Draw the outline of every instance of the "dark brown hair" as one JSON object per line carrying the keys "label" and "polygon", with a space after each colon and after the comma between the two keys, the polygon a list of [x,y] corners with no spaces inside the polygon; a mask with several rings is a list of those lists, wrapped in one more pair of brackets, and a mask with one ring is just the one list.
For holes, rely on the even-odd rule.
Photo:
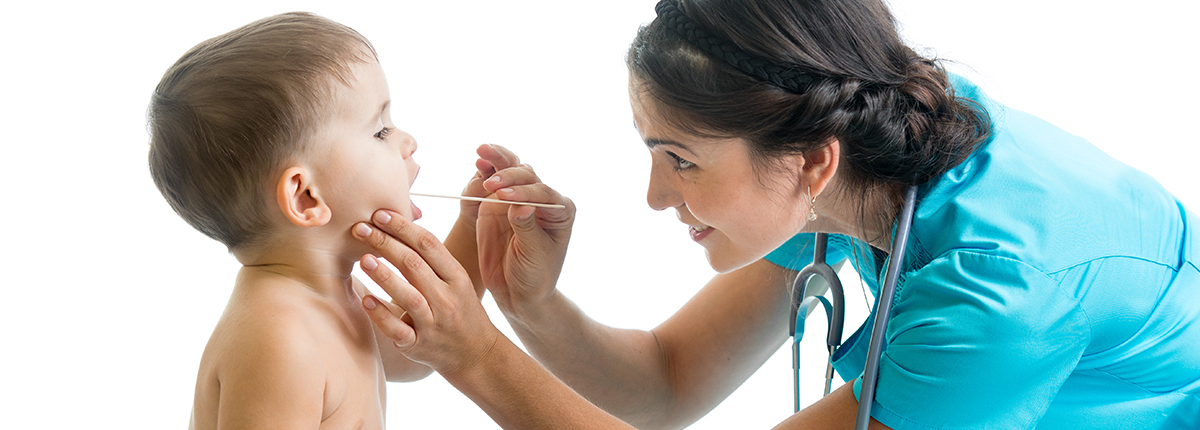
{"label": "dark brown hair", "polygon": [[149,164],[153,180],[172,208],[190,225],[233,250],[255,245],[267,229],[272,175],[287,159],[304,151],[313,126],[325,117],[322,111],[331,98],[335,79],[346,82],[350,63],[376,60],[375,50],[365,38],[351,28],[309,13],[287,13],[265,18],[196,45],[167,70],[154,92],[148,111],[150,138]]}
{"label": "dark brown hair", "polygon": [[[776,155],[804,153],[821,147],[835,138],[841,142],[844,177],[850,189],[862,190],[864,202],[872,190],[882,190],[884,198],[895,201],[906,186],[925,183],[960,163],[989,138],[991,127],[987,112],[969,100],[956,97],[943,67],[936,61],[920,56],[902,42],[889,9],[879,0],[671,0],[659,5],[660,18],[640,29],[627,54],[627,64],[639,87],[631,89],[634,94],[649,94],[656,102],[658,116],[673,127],[704,137],[737,137],[747,139],[758,165],[768,166]],[[731,65],[734,57],[801,73],[803,80],[768,77],[759,69]],[[709,43],[732,45],[737,54],[714,55]],[[678,21],[700,29],[702,36],[685,35]],[[674,18],[663,16],[663,8],[679,10]]]}

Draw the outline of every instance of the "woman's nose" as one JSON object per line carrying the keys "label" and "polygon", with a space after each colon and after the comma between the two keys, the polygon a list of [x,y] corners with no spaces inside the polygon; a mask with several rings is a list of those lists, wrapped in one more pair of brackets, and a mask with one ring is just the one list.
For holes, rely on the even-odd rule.
{"label": "woman's nose", "polygon": [[647,204],[654,210],[659,211],[679,206],[684,203],[681,197],[669,179],[663,177],[662,169],[658,167],[652,167],[647,194]]}

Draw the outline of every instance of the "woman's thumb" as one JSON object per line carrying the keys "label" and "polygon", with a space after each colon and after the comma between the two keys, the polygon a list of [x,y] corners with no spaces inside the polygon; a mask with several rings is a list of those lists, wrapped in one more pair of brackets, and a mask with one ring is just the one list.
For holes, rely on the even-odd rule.
{"label": "woman's thumb", "polygon": [[515,233],[520,236],[526,236],[539,230],[535,214],[537,208],[529,206],[521,206],[513,205],[509,211],[509,221]]}

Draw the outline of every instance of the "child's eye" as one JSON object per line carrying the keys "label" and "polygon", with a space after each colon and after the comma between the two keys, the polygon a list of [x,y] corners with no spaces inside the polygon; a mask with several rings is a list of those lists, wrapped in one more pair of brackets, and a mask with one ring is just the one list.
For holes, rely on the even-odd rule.
{"label": "child's eye", "polygon": [[682,158],[677,155],[669,151],[665,152],[677,163],[673,167],[677,170],[685,170],[695,167],[695,164]]}
{"label": "child's eye", "polygon": [[382,140],[388,136],[392,130],[392,128],[390,127],[385,127],[373,135],[375,136],[374,137],[378,139]]}

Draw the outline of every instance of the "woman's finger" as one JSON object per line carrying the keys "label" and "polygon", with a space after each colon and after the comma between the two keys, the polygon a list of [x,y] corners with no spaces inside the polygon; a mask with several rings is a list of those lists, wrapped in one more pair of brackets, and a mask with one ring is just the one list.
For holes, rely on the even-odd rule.
{"label": "woman's finger", "polygon": [[[359,222],[352,229],[352,236],[375,249],[379,255],[391,262],[420,293],[427,301],[436,301],[444,298],[443,289],[436,286],[443,284],[442,279],[428,265],[417,252],[397,238],[371,224]],[[361,267],[378,283],[383,286],[379,278],[387,278],[396,276],[385,268],[372,274],[378,265],[373,256],[367,255],[362,258]],[[393,218],[400,218],[398,214]]]}
{"label": "woman's finger", "polygon": [[476,160],[475,164],[477,169],[477,172],[479,176],[485,179],[495,173],[497,169],[488,161],[481,158]]}
{"label": "woman's finger", "polygon": [[399,349],[406,349],[416,344],[416,333],[413,327],[405,322],[386,307],[385,303],[372,295],[368,295],[362,299],[362,305],[372,320],[386,336],[393,340],[393,342]]}
{"label": "woman's finger", "polygon": [[565,208],[537,208],[538,218],[544,221],[552,222],[563,222],[569,220],[575,211],[574,203],[569,199],[563,196],[552,188],[542,183],[506,187],[495,191],[496,196],[503,200],[529,202],[555,204],[563,205]]}
{"label": "woman's finger", "polygon": [[[380,286],[391,297],[394,304],[384,304],[383,308],[398,318],[402,316],[400,312],[407,312],[412,320],[424,323],[432,320],[432,312],[427,299],[418,288],[394,274],[391,270],[384,266],[373,256],[368,254],[363,256],[360,262],[360,266],[366,274]],[[433,291],[441,291],[434,287]],[[397,309],[390,308],[393,306],[397,307]]]}
{"label": "woman's finger", "polygon": [[[464,188],[461,195],[473,197],[486,197],[489,193],[483,185],[487,177],[491,175],[491,172],[485,177],[482,171],[478,171],[468,182]],[[474,206],[478,206],[479,202],[467,200],[462,200],[462,204],[466,205],[469,204]]]}
{"label": "woman's finger", "polygon": [[[476,152],[480,157],[480,159],[490,165],[496,171],[497,171],[522,164],[519,158],[516,154],[504,147],[499,145],[486,144],[478,147]],[[485,169],[480,169],[481,172]]]}
{"label": "woman's finger", "polygon": [[540,183],[541,179],[535,174],[529,165],[520,165],[501,170],[490,176],[482,185],[489,191],[494,192],[499,189],[516,185],[522,185]]}
{"label": "woman's finger", "polygon": [[[397,213],[382,209],[376,211],[372,218],[373,225],[386,236],[400,241],[404,246],[394,251],[396,259],[389,255],[384,256],[394,265],[411,281],[415,283],[420,281],[433,282],[431,275],[438,281],[453,283],[469,279],[465,271],[455,258],[435,236],[423,228],[405,219]],[[409,252],[415,250],[415,255]],[[372,243],[374,238],[367,242]]]}

